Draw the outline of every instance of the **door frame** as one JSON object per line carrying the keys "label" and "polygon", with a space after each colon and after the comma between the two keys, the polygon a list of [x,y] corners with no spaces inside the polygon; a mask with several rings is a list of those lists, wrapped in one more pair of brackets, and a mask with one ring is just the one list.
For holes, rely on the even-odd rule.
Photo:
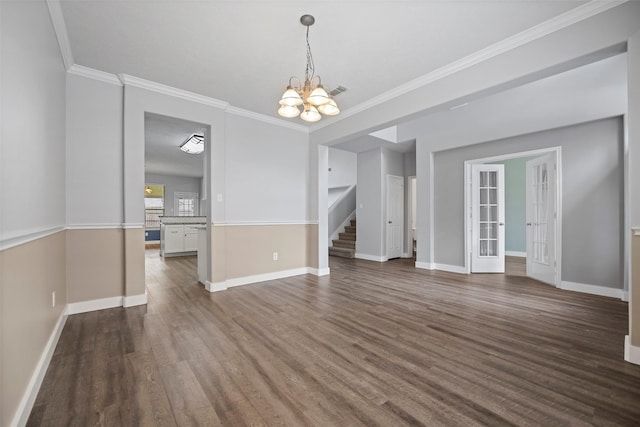
{"label": "door frame", "polygon": [[562,257],[562,151],[560,146],[546,148],[519,152],[474,159],[464,161],[464,208],[464,270],[467,274],[471,274],[471,245],[472,243],[470,214],[472,204],[470,187],[471,183],[471,164],[478,164],[487,163],[525,157],[533,157],[553,153],[556,157],[557,168],[556,185],[556,204],[557,208],[556,231],[555,241],[557,270],[556,281],[553,285],[557,287],[561,287]]}

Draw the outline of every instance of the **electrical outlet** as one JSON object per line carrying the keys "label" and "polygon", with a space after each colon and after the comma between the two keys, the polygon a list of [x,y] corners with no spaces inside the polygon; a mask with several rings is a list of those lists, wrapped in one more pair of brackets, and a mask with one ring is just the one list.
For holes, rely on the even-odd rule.
{"label": "electrical outlet", "polygon": [[278,261],[278,259],[279,255],[278,252],[273,252],[273,261]]}
{"label": "electrical outlet", "polygon": [[52,307],[55,307],[56,305],[56,293],[54,290],[52,293]]}

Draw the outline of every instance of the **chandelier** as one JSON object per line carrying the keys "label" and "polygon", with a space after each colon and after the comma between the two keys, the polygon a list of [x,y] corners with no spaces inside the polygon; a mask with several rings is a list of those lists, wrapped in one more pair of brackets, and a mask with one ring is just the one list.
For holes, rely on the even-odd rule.
{"label": "chandelier", "polygon": [[322,118],[322,114],[330,116],[337,115],[340,111],[336,103],[322,86],[320,76],[315,75],[314,63],[309,42],[309,27],[314,24],[315,18],[311,15],[306,14],[301,17],[300,21],[302,25],[306,26],[306,53],[307,59],[304,82],[303,85],[297,77],[291,77],[287,87],[279,102],[280,106],[278,110],[279,115],[286,118],[294,118],[298,116],[303,120],[309,122],[317,122]]}

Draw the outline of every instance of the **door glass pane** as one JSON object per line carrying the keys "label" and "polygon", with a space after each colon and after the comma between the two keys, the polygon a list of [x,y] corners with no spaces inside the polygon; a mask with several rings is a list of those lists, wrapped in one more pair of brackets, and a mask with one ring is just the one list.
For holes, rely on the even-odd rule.
{"label": "door glass pane", "polygon": [[483,171],[481,172],[480,173],[480,187],[483,188],[488,186],[488,173],[489,172]]}
{"label": "door glass pane", "polygon": [[533,187],[532,191],[534,198],[533,202],[532,223],[532,235],[533,253],[534,261],[540,263],[545,264],[549,263],[548,233],[552,218],[549,209],[549,186],[547,165],[544,163],[534,167],[532,183]]}
{"label": "door glass pane", "polygon": [[497,204],[497,192],[498,190],[494,188],[495,189],[489,189],[489,203],[492,204]]}
{"label": "door glass pane", "polygon": [[495,188],[497,187],[497,172],[495,171],[491,171],[493,172],[489,172],[489,186]]}
{"label": "door glass pane", "polygon": [[497,256],[497,240],[488,240],[487,243],[488,243],[487,256]]}
{"label": "door glass pane", "polygon": [[481,188],[480,191],[480,204],[483,205],[487,204],[489,199],[488,192],[490,190],[483,188]]}

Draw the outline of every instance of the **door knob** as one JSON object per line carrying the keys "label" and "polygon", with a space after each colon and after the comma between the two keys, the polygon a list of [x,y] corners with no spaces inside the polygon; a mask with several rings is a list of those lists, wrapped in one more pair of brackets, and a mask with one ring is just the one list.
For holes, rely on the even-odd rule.
{"label": "door knob", "polygon": [[526,223],[527,226],[531,226],[533,224],[529,222],[530,223]]}
{"label": "door knob", "polygon": [[504,226],[504,223],[502,222],[498,224],[500,225],[498,226]]}
{"label": "door knob", "polygon": [[388,221],[389,224],[393,223],[391,222],[393,221]]}

